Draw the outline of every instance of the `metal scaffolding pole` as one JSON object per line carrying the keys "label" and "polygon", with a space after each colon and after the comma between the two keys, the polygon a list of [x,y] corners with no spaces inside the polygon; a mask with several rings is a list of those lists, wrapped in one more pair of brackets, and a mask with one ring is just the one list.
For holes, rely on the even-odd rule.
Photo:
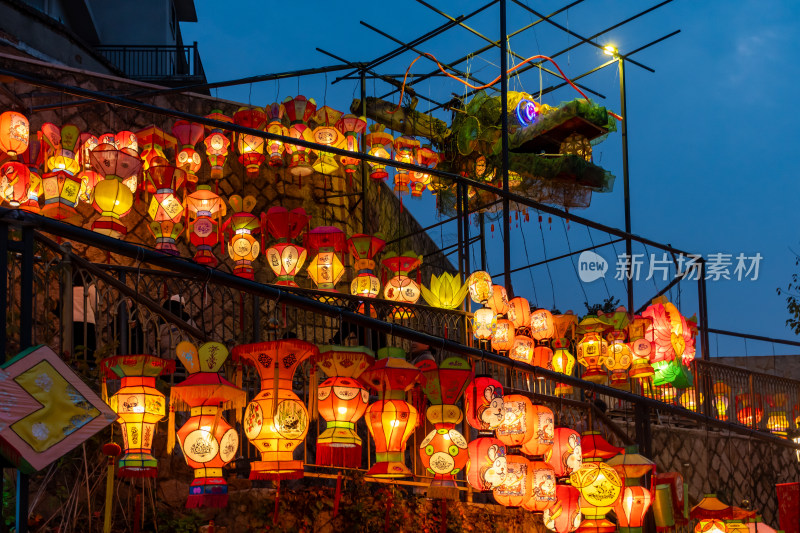
{"label": "metal scaffolding pole", "polygon": [[508,45],[506,23],[506,14],[507,0],[500,0],[500,19],[501,59],[500,63],[501,87],[501,140],[502,162],[503,216],[503,237],[504,285],[510,297],[514,294],[511,280],[510,225],[509,179],[508,175],[509,167],[509,142],[508,119]]}

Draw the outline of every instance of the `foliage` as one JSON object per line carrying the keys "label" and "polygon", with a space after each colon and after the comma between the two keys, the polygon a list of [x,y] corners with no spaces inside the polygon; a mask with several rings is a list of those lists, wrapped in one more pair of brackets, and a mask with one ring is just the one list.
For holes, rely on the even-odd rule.
{"label": "foliage", "polygon": [[15,493],[10,478],[12,470],[3,470],[4,481],[2,495],[2,517],[0,517],[5,526],[6,530],[10,530],[10,528],[15,527]]}
{"label": "foliage", "polygon": [[[176,516],[174,512],[161,510],[158,514],[157,520],[159,525],[153,530],[162,533],[196,533],[202,525],[206,524],[207,522],[198,511],[188,511],[188,514],[181,516]],[[147,523],[142,531],[148,531]]]}
{"label": "foliage", "polygon": [[598,311],[602,311],[602,313],[607,314],[614,313],[620,304],[620,300],[612,296],[607,297],[609,298],[604,299],[602,303],[589,305],[588,302],[583,302],[587,309],[587,314],[592,315],[597,315]]}
{"label": "foliage", "polygon": [[[785,296],[787,310],[790,316],[786,321],[786,325],[790,327],[795,334],[800,334],[800,274],[795,273],[791,275],[791,280],[785,289],[777,288],[776,291],[778,295]],[[800,255],[795,254],[795,266],[800,266]]]}

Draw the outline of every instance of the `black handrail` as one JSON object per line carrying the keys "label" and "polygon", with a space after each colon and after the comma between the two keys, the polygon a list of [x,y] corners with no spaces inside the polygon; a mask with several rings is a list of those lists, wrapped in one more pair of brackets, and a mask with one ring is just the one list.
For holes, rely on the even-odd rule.
{"label": "black handrail", "polygon": [[173,80],[177,81],[204,80],[205,76],[196,41],[191,45],[105,45],[96,47],[97,51],[123,72],[126,76],[133,79],[154,81]]}

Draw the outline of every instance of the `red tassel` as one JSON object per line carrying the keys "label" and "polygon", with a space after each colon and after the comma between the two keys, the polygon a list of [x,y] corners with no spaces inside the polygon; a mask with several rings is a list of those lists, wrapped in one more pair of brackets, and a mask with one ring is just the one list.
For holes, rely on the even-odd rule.
{"label": "red tassel", "polygon": [[240,318],[240,331],[244,332],[244,306],[243,295],[241,292],[240,294],[239,310]]}
{"label": "red tassel", "polygon": [[342,476],[340,472],[337,476],[337,480],[335,492],[333,508],[332,517],[335,518],[338,514],[339,505],[341,498],[341,492]]}
{"label": "red tassel", "polygon": [[443,498],[440,502],[441,519],[440,522],[440,533],[446,533],[447,529],[447,500]]}
{"label": "red tassel", "polygon": [[273,524],[278,524],[279,511],[280,489],[280,479],[278,479],[276,483],[276,489],[275,504],[273,518]]}
{"label": "red tassel", "polygon": [[385,514],[384,528],[384,532],[389,532],[389,524],[390,512],[393,505],[393,496],[391,492],[387,491],[389,497],[387,503]]}
{"label": "red tassel", "polygon": [[141,527],[140,520],[142,509],[141,498],[140,494],[135,494],[135,501],[133,529],[133,533],[140,533]]}
{"label": "red tassel", "polygon": [[344,468],[358,468],[361,464],[361,446],[343,447],[334,447],[326,443],[317,443],[317,464],[321,466],[328,466]]}
{"label": "red tassel", "polygon": [[403,199],[401,194],[400,199],[400,213],[402,214],[404,210],[403,205]]}

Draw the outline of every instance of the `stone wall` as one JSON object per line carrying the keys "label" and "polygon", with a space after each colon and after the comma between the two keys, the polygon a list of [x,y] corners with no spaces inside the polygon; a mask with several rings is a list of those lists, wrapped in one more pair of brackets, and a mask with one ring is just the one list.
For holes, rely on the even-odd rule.
{"label": "stone wall", "polygon": [[747,369],[756,372],[764,373],[796,380],[800,380],[800,355],[778,355],[774,356],[764,355],[759,356],[745,357],[715,357],[711,360],[714,362]]}

